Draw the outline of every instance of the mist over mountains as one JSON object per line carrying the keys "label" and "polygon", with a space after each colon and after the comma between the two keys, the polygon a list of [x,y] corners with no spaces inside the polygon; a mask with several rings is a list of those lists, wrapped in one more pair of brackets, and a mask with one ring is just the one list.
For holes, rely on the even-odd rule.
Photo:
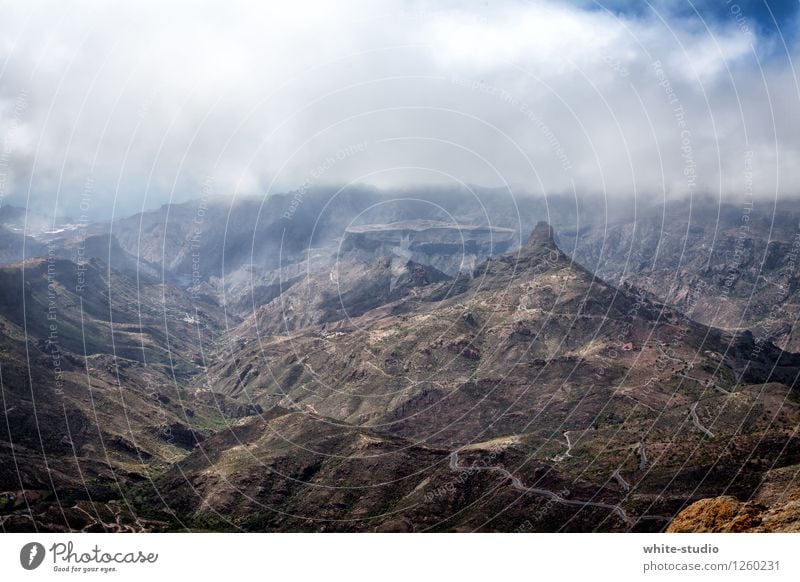
{"label": "mist over mountains", "polygon": [[3,399],[8,426],[2,438],[3,476],[0,510],[6,531],[127,531],[189,529],[275,531],[659,531],[694,523],[680,511],[695,501],[733,495],[742,502],[757,498],[765,510],[750,526],[780,530],[796,528],[796,516],[781,508],[795,495],[798,408],[796,312],[798,211],[793,207],[719,205],[710,200],[637,207],[609,207],[596,198],[511,198],[493,190],[385,192],[360,187],[289,193],[258,200],[200,199],[102,223],[76,224],[69,219],[20,233],[19,223],[35,224],[35,213],[5,206],[2,226],[14,242],[0,274]]}
{"label": "mist over mountains", "polygon": [[535,532],[800,531],[800,331],[800,197],[800,87],[794,63],[800,52],[800,3],[770,1],[415,0],[120,2],[72,1],[61,3],[5,2],[0,30],[0,532]]}
{"label": "mist over mountains", "polygon": [[308,183],[320,187],[351,183],[394,189],[416,184],[476,184],[546,195],[597,193],[607,198],[672,200],[707,194],[728,202],[751,193],[760,200],[797,198],[800,91],[792,64],[797,56],[797,4],[792,2],[591,2],[575,1],[435,2],[411,0],[325,2],[305,0],[282,6],[206,2],[190,7],[147,0],[130,7],[76,0],[58,7],[19,3],[9,6],[0,25],[0,66],[1,200],[14,205],[42,208],[77,218],[86,199],[91,220],[130,215],[154,206],[193,199],[208,183],[216,196],[259,196],[295,190]]}

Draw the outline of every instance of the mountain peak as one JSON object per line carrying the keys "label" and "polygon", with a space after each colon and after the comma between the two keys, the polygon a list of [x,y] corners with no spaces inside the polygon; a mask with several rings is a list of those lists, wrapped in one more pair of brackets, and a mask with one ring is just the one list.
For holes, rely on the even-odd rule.
{"label": "mountain peak", "polygon": [[552,226],[545,221],[540,221],[535,226],[528,240],[528,246],[531,247],[542,247],[540,246],[556,248],[555,232]]}

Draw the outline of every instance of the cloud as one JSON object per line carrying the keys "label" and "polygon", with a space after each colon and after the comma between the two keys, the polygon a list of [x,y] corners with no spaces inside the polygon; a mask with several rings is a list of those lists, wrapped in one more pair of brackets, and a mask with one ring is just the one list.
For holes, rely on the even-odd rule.
{"label": "cloud", "polygon": [[67,3],[15,3],[5,8],[0,28],[0,197],[9,202],[31,203],[76,215],[82,197],[91,196],[93,213],[125,212],[197,196],[210,176],[217,194],[262,194],[314,184],[357,182],[389,187],[420,183],[474,183],[536,193],[579,192],[631,197],[673,197],[706,192],[726,198],[751,194],[766,197],[793,195],[800,180],[800,90],[793,67],[794,47],[786,51],[781,38],[763,33],[764,14],[718,10],[704,19],[673,0],[631,13],[603,3],[366,1],[267,3],[244,2],[130,3],[73,0]]}

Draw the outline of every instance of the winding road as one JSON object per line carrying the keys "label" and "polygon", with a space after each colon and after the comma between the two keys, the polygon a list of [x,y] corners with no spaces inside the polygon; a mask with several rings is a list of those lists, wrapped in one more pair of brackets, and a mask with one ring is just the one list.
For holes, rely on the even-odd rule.
{"label": "winding road", "polygon": [[617,481],[624,490],[625,492],[630,491],[631,487],[630,485],[622,476],[619,469],[617,469],[612,473],[612,477],[617,480]]}
{"label": "winding road", "polygon": [[699,403],[699,401],[692,403],[690,410],[690,414],[693,422],[696,428],[700,430],[710,438],[714,438],[714,434],[706,427],[701,423],[697,414],[696,409]]}
{"label": "winding road", "polygon": [[717,384],[709,381],[710,380],[703,380],[690,375],[686,373],[681,372],[677,374],[680,377],[696,382],[701,385],[708,387],[712,387],[722,393],[722,394],[729,395],[732,393]]}
{"label": "winding road", "polygon": [[567,450],[563,453],[558,454],[553,457],[554,462],[560,462],[567,458],[571,458],[571,452],[572,446],[568,432],[567,430],[563,433],[566,440],[567,446]]}
{"label": "winding road", "polygon": [[645,446],[644,442],[640,442],[638,447],[639,463],[639,469],[644,470],[647,465],[647,458],[646,453]]}
{"label": "winding road", "polygon": [[458,455],[457,451],[453,451],[450,455],[449,460],[450,469],[457,472],[478,471],[485,471],[498,473],[502,475],[511,482],[513,488],[524,492],[549,498],[554,501],[561,504],[580,507],[595,507],[612,511],[622,519],[627,525],[632,526],[636,520],[628,515],[622,507],[618,505],[601,502],[596,502],[567,499],[552,491],[544,489],[532,487],[526,487],[521,480],[502,467],[462,467],[458,465]]}

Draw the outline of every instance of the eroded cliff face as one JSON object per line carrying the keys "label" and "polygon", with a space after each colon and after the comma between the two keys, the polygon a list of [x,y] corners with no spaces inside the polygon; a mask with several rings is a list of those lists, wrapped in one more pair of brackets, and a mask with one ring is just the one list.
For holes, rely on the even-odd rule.
{"label": "eroded cliff face", "polygon": [[413,220],[384,224],[376,224],[353,226],[346,230],[341,247],[342,252],[354,253],[363,258],[383,256],[392,256],[424,265],[429,265],[451,276],[461,273],[471,273],[477,264],[487,258],[505,253],[517,243],[517,233],[514,229],[486,226],[463,225],[426,220]]}

